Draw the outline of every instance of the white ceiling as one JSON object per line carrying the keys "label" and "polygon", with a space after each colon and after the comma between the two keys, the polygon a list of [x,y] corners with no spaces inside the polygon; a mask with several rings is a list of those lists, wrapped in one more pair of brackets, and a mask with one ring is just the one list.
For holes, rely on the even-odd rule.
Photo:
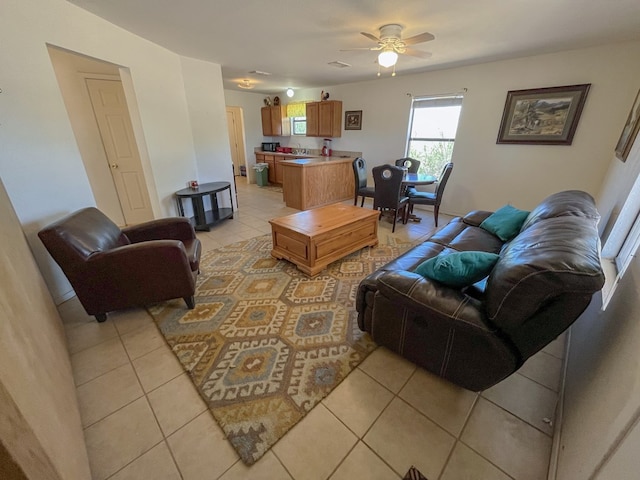
{"label": "white ceiling", "polygon": [[[397,75],[591,46],[599,44],[640,39],[640,0],[277,0],[67,0],[119,26],[181,55],[221,64],[225,89],[239,89],[236,84],[245,78],[256,84],[254,92],[280,93],[287,88],[312,88],[375,79],[378,69],[375,52],[365,50],[342,52],[346,48],[376,46],[359,32],[363,31],[378,35],[378,27],[389,22],[404,25],[403,38],[427,31],[435,35],[435,40],[414,47],[434,54],[427,60],[401,55],[396,67]],[[337,68],[327,64],[333,60],[351,64],[350,68]],[[272,73],[267,77],[248,73],[255,70]],[[390,76],[390,70],[383,69],[382,76]]]}

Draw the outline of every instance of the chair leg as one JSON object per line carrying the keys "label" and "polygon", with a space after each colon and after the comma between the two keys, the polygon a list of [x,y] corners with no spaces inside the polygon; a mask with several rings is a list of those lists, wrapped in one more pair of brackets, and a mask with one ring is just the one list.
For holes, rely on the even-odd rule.
{"label": "chair leg", "polygon": [[95,314],[96,321],[100,323],[105,322],[107,318],[107,314],[105,313]]}
{"label": "chair leg", "polygon": [[360,206],[362,207],[364,206],[365,196],[362,196],[362,198]]}
{"label": "chair leg", "polygon": [[440,205],[435,205],[434,208],[434,219],[435,227],[439,226],[438,225],[439,206]]}
{"label": "chair leg", "polygon": [[399,213],[397,209],[398,208],[394,209],[393,210],[393,220],[392,233],[396,232],[395,231],[396,222],[398,213]]}
{"label": "chair leg", "polygon": [[358,198],[357,192],[354,198],[354,206],[357,206],[357,202]]}
{"label": "chair leg", "polygon": [[190,310],[195,308],[195,299],[193,295],[188,297],[183,297],[184,300],[187,306]]}

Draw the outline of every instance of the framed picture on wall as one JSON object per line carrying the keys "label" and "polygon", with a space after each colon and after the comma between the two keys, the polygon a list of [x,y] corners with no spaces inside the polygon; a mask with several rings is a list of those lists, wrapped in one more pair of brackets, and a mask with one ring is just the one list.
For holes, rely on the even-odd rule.
{"label": "framed picture on wall", "polygon": [[497,144],[529,144],[552,145],[571,145],[583,107],[591,84],[576,85],[512,91],[508,91],[497,140]]}
{"label": "framed picture on wall", "polygon": [[640,128],[640,90],[636,96],[636,97],[615,149],[616,157],[625,162],[626,160]]}
{"label": "framed picture on wall", "polygon": [[345,111],[345,130],[361,130],[362,126],[362,109],[357,111]]}

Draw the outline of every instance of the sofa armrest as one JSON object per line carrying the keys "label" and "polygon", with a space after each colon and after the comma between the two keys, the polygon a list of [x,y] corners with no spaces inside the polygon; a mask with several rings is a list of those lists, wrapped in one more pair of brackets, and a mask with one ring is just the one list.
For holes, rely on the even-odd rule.
{"label": "sofa armrest", "polygon": [[488,324],[484,311],[479,301],[465,294],[459,289],[451,288],[425,278],[418,274],[407,271],[386,272],[378,278],[378,292],[399,308],[405,308],[412,311],[421,313],[435,320],[440,319],[444,321],[455,320],[461,328],[486,331],[495,331]]}
{"label": "sofa armrest", "polygon": [[467,213],[461,220],[466,224],[477,227],[487,218],[494,212],[488,211],[477,210]]}
{"label": "sofa armrest", "polygon": [[122,229],[122,231],[129,239],[132,243],[136,243],[153,240],[164,240],[164,239],[185,241],[196,238],[194,229],[189,219],[182,217],[170,217],[161,219],[154,220]]}

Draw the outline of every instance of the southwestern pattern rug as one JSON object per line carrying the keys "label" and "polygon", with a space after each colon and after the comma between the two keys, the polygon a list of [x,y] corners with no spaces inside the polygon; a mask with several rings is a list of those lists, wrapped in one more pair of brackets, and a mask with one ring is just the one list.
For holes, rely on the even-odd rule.
{"label": "southwestern pattern rug", "polygon": [[355,307],[356,290],[361,279],[409,248],[409,244],[397,243],[391,238],[387,245],[363,249],[333,263],[316,277],[310,278],[289,262],[271,257],[271,235],[265,235],[205,253],[201,260],[201,273],[198,278],[195,310],[187,310],[181,298],[153,306],[149,310],[173,351],[189,375],[217,421],[245,464],[251,465],[345,378],[376,347],[369,336],[358,329]]}

